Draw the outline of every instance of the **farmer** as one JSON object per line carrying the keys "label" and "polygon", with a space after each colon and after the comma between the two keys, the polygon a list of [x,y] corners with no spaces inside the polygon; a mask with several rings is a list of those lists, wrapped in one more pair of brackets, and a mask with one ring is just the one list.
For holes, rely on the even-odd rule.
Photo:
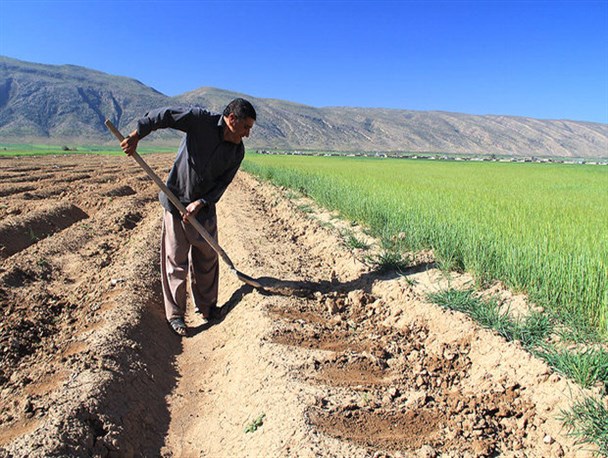
{"label": "farmer", "polygon": [[182,216],[163,191],[158,197],[164,209],[161,242],[161,265],[162,285],[166,317],[172,329],[180,336],[186,336],[187,330],[184,320],[186,308],[186,279],[189,275],[191,293],[195,308],[206,319],[220,316],[217,305],[219,272],[218,255],[188,221],[187,216],[194,216],[216,241],[217,239],[217,223],[215,206],[234,177],[244,157],[243,137],[248,137],[256,119],[256,112],[249,101],[238,98],[228,104],[222,115],[210,113],[202,108],[165,108],[150,112],[138,120],[137,127],[120,145],[127,155],[133,154],[139,141],[152,131],[165,128],[173,128],[187,133],[183,139],[166,184],[186,208],[187,214]]}

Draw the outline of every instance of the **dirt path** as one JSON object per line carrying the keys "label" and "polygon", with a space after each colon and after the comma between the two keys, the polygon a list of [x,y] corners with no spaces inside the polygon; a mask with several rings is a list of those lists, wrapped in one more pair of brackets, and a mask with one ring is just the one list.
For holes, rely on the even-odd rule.
{"label": "dirt path", "polygon": [[[220,241],[239,269],[270,286],[263,292],[242,284],[222,266],[220,302],[228,312],[223,320],[206,323],[192,312],[186,317],[192,334],[182,341],[169,332],[162,315],[157,263],[160,212],[154,187],[128,158],[70,157],[1,159],[0,237],[1,364],[0,456],[173,456],[177,457],[438,456],[591,456],[566,435],[556,417],[580,391],[523,351],[521,347],[479,328],[462,315],[445,311],[425,301],[426,292],[469,281],[466,277],[444,278],[422,254],[406,276],[376,275],[340,242],[332,215],[304,213],[281,192],[240,173],[219,206]],[[145,158],[164,177],[173,157],[160,155]]]}

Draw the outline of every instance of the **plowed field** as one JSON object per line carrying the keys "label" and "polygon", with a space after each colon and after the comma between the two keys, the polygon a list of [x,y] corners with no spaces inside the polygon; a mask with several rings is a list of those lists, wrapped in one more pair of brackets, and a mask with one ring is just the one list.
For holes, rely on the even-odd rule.
{"label": "plowed field", "polygon": [[[161,211],[155,186],[129,157],[67,156],[0,159],[0,299],[2,318],[0,330],[0,456],[295,457],[424,457],[499,456],[532,457],[591,456],[591,452],[576,445],[556,418],[581,391],[516,345],[478,326],[462,315],[441,309],[425,300],[427,292],[471,281],[465,276],[448,277],[434,268],[430,257],[420,254],[406,276],[375,273],[342,243],[331,216],[299,211],[298,202],[287,198],[285,193],[239,173],[218,207],[220,242],[239,269],[264,283],[266,290],[253,290],[222,267],[219,302],[227,313],[223,319],[208,322],[188,309],[189,338],[179,339],[164,322],[158,262]],[[172,164],[173,155],[151,155],[144,158],[164,178]]]}

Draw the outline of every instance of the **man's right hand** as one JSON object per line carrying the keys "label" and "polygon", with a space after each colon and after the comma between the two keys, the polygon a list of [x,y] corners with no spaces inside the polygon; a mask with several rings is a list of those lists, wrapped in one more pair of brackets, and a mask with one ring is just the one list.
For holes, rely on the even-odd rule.
{"label": "man's right hand", "polygon": [[193,215],[195,218],[198,213],[206,204],[201,201],[200,199],[189,204],[186,208],[187,213],[182,215],[182,219],[185,223],[189,223],[188,218]]}
{"label": "man's right hand", "polygon": [[136,151],[137,145],[139,141],[139,137],[136,129],[122,141],[120,145],[123,150],[127,155],[131,156]]}

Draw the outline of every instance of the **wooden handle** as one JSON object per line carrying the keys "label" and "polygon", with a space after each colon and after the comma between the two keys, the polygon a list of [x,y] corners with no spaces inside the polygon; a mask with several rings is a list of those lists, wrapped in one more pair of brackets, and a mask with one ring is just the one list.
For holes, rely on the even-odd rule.
{"label": "wooden handle", "polygon": [[[135,159],[138,164],[142,167],[147,174],[167,196],[172,203],[183,215],[187,215],[187,210],[181,202],[167,187],[163,182],[136,151],[131,156]],[[187,216],[188,220],[204,239],[234,272],[236,270],[235,266],[225,252],[198,221],[194,216]],[[110,120],[106,120],[105,125],[121,143],[125,138],[117,128],[113,124]]]}
{"label": "wooden handle", "polygon": [[119,141],[122,142],[125,138],[121,133],[113,124],[110,120],[106,120],[105,123],[106,127],[110,130]]}

